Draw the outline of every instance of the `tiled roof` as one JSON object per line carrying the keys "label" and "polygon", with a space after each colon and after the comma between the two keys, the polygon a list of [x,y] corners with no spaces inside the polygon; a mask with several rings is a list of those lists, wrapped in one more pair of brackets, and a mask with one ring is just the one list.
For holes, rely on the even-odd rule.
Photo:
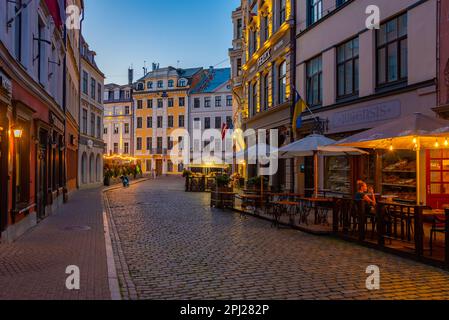
{"label": "tiled roof", "polygon": [[190,92],[194,94],[197,93],[210,93],[214,92],[219,88],[225,84],[230,81],[231,73],[231,68],[221,68],[219,69],[213,69],[205,70],[203,76],[201,80],[194,89]]}
{"label": "tiled roof", "polygon": [[169,67],[157,69],[149,72],[143,77],[136,81],[138,82],[143,81],[150,78],[155,78],[163,76],[173,76],[177,75],[180,78],[185,78],[189,79],[202,70],[203,68],[199,67],[197,68],[179,69],[169,66]]}

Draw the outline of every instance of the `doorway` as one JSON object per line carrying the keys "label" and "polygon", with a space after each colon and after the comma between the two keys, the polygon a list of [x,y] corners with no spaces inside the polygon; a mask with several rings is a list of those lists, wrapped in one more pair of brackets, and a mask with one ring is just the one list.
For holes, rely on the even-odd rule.
{"label": "doorway", "polygon": [[163,172],[163,164],[162,159],[157,159],[156,162],[156,172],[157,176],[162,176]]}
{"label": "doorway", "polygon": [[449,205],[449,150],[438,149],[434,150],[427,150],[426,159],[427,157],[426,165],[427,179],[427,205],[435,209],[442,209],[444,206]]}
{"label": "doorway", "polygon": [[41,129],[39,132],[39,147],[37,151],[37,156],[38,162],[36,194],[37,194],[37,211],[38,219],[44,219],[46,215],[45,210],[47,203],[47,189],[48,183],[47,179],[48,169],[47,165],[48,161],[47,143],[48,139],[48,131]]}

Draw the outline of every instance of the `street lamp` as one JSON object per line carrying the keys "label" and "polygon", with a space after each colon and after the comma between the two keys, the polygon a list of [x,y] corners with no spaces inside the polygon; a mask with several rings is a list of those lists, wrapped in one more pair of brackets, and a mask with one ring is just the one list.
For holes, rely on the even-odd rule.
{"label": "street lamp", "polygon": [[18,139],[22,138],[23,134],[23,129],[18,127],[17,127],[13,129],[14,138]]}

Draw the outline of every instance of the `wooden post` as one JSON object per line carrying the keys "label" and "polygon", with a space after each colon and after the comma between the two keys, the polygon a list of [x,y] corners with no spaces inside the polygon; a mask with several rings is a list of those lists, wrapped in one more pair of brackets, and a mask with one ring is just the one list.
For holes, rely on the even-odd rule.
{"label": "wooden post", "polygon": [[377,226],[378,240],[378,244],[380,247],[384,247],[385,246],[385,242],[384,233],[385,232],[384,227],[384,220],[383,211],[385,207],[386,206],[382,204],[378,204],[377,207],[377,213],[376,211],[377,219]]}
{"label": "wooden post", "polygon": [[424,233],[423,223],[422,210],[422,206],[416,206],[415,209],[415,242],[416,254],[418,257],[422,257],[424,253],[424,237],[423,239]]}
{"label": "wooden post", "polygon": [[446,217],[445,226],[445,264],[449,269],[449,209],[448,207],[445,211],[445,219]]}
{"label": "wooden post", "polygon": [[315,150],[314,153],[314,197],[318,198],[319,182],[318,175],[319,167],[319,163],[318,154]]}
{"label": "wooden post", "polygon": [[339,213],[341,214],[342,207],[342,203],[340,200],[334,199],[333,202],[334,203],[333,208],[333,232],[334,234],[338,234],[339,228]]}

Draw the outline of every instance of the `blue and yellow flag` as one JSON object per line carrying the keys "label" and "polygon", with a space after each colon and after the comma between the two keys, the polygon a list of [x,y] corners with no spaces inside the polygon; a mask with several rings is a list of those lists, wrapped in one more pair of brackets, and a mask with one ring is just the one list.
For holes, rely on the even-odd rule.
{"label": "blue and yellow flag", "polygon": [[294,132],[302,126],[302,113],[306,111],[307,107],[307,106],[305,102],[300,95],[296,89],[295,90],[295,94],[296,92],[295,99],[295,107],[293,119],[293,123],[292,127]]}

